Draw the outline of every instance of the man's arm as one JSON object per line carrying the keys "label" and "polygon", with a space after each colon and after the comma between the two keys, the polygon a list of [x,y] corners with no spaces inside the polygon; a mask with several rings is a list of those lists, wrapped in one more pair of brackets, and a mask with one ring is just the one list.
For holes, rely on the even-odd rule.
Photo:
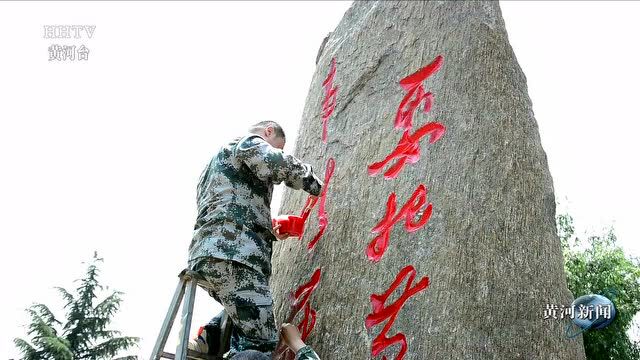
{"label": "man's arm", "polygon": [[283,182],[289,187],[296,189],[302,189],[312,195],[317,196],[320,194],[323,183],[314,173],[311,165],[302,162],[292,155],[287,155],[281,150],[271,146],[259,136],[247,138],[237,145],[235,153],[238,159],[245,163],[257,177],[264,181],[271,181],[276,184]]}

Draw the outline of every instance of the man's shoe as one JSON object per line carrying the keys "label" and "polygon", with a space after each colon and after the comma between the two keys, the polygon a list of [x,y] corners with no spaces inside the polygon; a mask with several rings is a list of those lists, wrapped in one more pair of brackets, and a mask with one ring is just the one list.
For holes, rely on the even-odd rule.
{"label": "man's shoe", "polygon": [[206,341],[206,330],[203,325],[198,331],[197,336],[197,337],[191,340],[188,345],[188,349],[191,350],[202,353],[207,354],[208,352],[208,345]]}

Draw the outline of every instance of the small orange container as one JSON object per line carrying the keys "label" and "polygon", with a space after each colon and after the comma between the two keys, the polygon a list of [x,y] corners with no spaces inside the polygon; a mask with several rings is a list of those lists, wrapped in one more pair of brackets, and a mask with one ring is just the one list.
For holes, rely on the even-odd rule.
{"label": "small orange container", "polygon": [[312,208],[315,206],[317,199],[312,200],[311,197],[309,197],[301,214],[301,216],[291,215],[281,215],[276,217],[272,219],[272,226],[274,227],[278,224],[282,226],[277,230],[280,234],[287,234],[292,237],[302,237],[304,230],[305,223],[307,219]]}
{"label": "small orange container", "polygon": [[277,231],[282,234],[287,234],[293,237],[299,237],[303,234],[305,222],[306,219],[300,216],[292,215],[282,215],[273,219],[273,224],[274,228],[278,224],[282,226]]}

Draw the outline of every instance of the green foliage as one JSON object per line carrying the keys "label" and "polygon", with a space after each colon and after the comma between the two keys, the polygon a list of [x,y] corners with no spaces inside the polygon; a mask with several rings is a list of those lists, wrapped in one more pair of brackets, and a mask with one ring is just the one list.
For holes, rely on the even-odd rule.
{"label": "green foliage", "polygon": [[[15,346],[21,351],[23,360],[76,360],[85,359],[89,360],[112,359],[119,353],[137,345],[139,338],[135,337],[122,337],[119,331],[107,330],[112,318],[120,308],[122,292],[114,291],[102,301],[96,304],[97,290],[104,290],[98,281],[99,270],[96,263],[104,261],[95,254],[88,266],[85,277],[76,281],[80,283],[74,294],[61,287],[56,288],[65,302],[66,315],[65,324],[58,320],[45,304],[35,304],[26,310],[30,315],[31,319],[27,332],[31,342],[18,338],[14,339]],[[134,355],[126,359],[136,359]]]}
{"label": "green foliage", "polygon": [[622,249],[617,244],[617,239],[612,228],[603,235],[597,235],[588,236],[586,241],[578,238],[575,234],[573,219],[570,215],[564,214],[557,217],[558,232],[563,250],[568,286],[575,298],[589,294],[601,294],[613,301],[617,314],[612,323],[604,329],[590,330],[583,333],[584,343],[587,359],[600,360],[606,359],[617,360],[633,360],[640,359],[640,343],[632,341],[627,335],[627,331],[632,324],[632,319],[640,310],[640,262],[637,258],[626,257]]}

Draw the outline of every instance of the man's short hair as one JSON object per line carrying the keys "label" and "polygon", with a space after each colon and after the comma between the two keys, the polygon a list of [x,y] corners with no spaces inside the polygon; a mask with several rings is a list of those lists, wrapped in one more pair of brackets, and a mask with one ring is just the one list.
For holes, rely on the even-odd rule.
{"label": "man's short hair", "polygon": [[254,350],[246,350],[241,352],[234,355],[231,359],[232,360],[271,360],[268,356],[261,352]]}
{"label": "man's short hair", "polygon": [[277,136],[282,138],[285,139],[285,134],[283,129],[277,122],[268,120],[266,121],[261,121],[251,126],[249,130],[252,132],[271,126],[273,127]]}

